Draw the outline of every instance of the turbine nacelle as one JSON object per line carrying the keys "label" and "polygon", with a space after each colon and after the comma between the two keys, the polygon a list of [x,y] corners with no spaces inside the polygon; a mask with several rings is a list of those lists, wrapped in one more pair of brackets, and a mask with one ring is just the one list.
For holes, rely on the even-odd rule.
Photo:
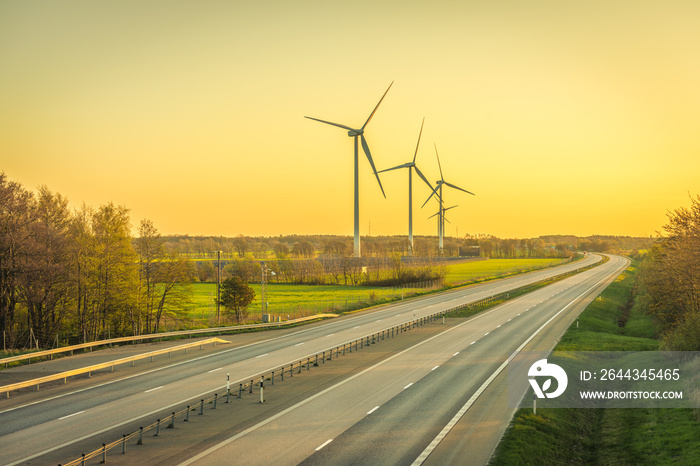
{"label": "turbine nacelle", "polygon": [[363,134],[365,130],[361,129],[353,129],[349,131],[348,132],[348,136],[351,137],[359,136]]}

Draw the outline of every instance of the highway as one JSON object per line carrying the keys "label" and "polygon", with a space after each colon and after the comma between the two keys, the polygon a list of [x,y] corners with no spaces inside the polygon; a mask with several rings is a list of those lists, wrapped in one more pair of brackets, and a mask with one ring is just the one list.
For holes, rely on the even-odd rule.
{"label": "highway", "polygon": [[[310,397],[297,407],[280,412],[260,426],[192,460],[201,464],[230,464],[231,454],[259,465],[263,460],[251,445],[261,441],[258,435],[280,447],[264,449],[267,455],[289,465],[304,461],[315,464],[363,462],[380,464],[409,464],[423,452],[464,403],[464,396],[471,396],[503,361],[506,356],[562,307],[562,303],[573,300],[594,283],[625,268],[625,260],[614,257],[608,263],[471,318],[388,358]],[[3,464],[42,464],[44,455],[119,427],[151,422],[156,414],[181,407],[225,386],[223,374],[231,373],[233,387],[263,372],[268,372],[355,339],[462,304],[476,301],[569,270],[583,267],[598,260],[598,256],[589,256],[580,262],[403,302],[281,334],[273,332],[253,343],[236,345],[237,336],[228,337],[235,345],[202,356],[195,353],[180,361],[109,383],[73,390],[68,386],[43,392],[30,403],[23,404],[21,397],[0,401],[0,448]],[[303,443],[297,435],[284,435],[304,431]]]}
{"label": "highway", "polygon": [[[442,432],[460,410],[469,410],[478,391],[487,400],[491,393],[504,388],[503,384],[484,385],[504,364],[511,352],[522,349],[557,319],[564,318],[566,324],[558,326],[560,335],[575,317],[574,310],[581,311],[585,300],[590,301],[630,263],[625,258],[613,257],[611,261],[601,266],[544,288],[469,319],[411,347],[297,404],[282,415],[277,415],[223,441],[182,464],[186,465],[227,464],[227,460],[234,457],[246,463],[261,464],[271,463],[317,465],[340,464],[387,465],[420,464],[430,457],[430,464],[486,464],[514,410],[506,408],[498,426],[493,426],[490,440],[481,432],[477,442],[466,446]],[[550,334],[531,349],[551,349],[557,338]],[[431,442],[446,439],[444,447],[431,458]],[[303,429],[304,436],[288,434]]]}

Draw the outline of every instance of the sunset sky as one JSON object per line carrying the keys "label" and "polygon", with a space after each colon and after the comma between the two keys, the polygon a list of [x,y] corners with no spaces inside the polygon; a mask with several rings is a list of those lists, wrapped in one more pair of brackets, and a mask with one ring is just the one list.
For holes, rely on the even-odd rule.
{"label": "sunset sky", "polygon": [[[0,171],[32,190],[43,184],[69,198],[73,207],[113,203],[129,207],[133,225],[148,217],[163,234],[221,235],[352,234],[353,143],[344,130],[303,118],[307,115],[359,128],[389,85],[395,82],[365,132],[378,170],[411,161],[423,116],[426,122],[416,163],[433,183],[440,177],[433,144],[438,145],[445,180],[477,194],[472,196],[453,190],[445,191],[446,206],[460,205],[449,211],[446,235],[491,234],[501,237],[530,237],[547,234],[653,235],[665,223],[667,211],[691,204],[688,195],[700,194],[700,1],[685,1],[350,1],[40,1],[6,0],[0,3]],[[366,159],[360,154],[360,214],[362,234],[382,235],[407,234],[407,171],[380,174],[388,199],[383,198]],[[436,235],[436,201],[419,208],[431,192],[414,176],[414,233]]]}

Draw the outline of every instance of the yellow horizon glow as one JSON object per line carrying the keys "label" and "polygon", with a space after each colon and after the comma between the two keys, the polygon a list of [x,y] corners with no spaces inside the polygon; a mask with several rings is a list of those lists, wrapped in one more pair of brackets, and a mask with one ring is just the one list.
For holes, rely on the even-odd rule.
{"label": "yellow horizon glow", "polygon": [[[411,161],[422,117],[427,118],[416,163],[433,184],[439,177],[433,144],[438,146],[445,180],[477,194],[445,190],[446,206],[460,205],[448,212],[447,235],[490,234],[501,237],[533,237],[549,234],[651,236],[661,229],[668,211],[689,204],[688,196],[699,193],[700,109],[699,3],[695,2],[622,1],[567,4],[551,0],[534,2],[354,2],[352,6],[322,2],[94,2],[74,1],[4,2],[0,6],[0,155],[0,171],[31,190],[42,184],[68,197],[74,207],[112,202],[130,208],[133,225],[148,217],[163,234],[276,236],[282,234],[353,234],[353,144],[346,131],[306,119],[304,115],[360,127],[390,82],[395,82],[365,132],[378,170]],[[360,234],[385,235],[407,235],[407,172],[403,170],[380,174],[388,199],[383,198],[364,155],[360,152]],[[414,175],[414,235],[436,235],[435,201],[420,209],[430,192]]]}

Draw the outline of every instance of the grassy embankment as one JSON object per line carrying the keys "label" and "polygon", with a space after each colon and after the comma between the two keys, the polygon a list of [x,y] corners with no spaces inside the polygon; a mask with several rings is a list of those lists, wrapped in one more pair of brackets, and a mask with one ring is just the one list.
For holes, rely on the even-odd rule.
{"label": "grassy embankment", "polygon": [[[325,312],[348,311],[413,296],[434,290],[436,287],[420,288],[408,285],[403,287],[375,287],[332,285],[300,285],[268,283],[267,288],[268,311],[274,316],[279,315],[286,320],[288,314],[291,318]],[[557,265],[567,260],[561,259],[491,259],[484,261],[470,262],[446,265],[447,271],[444,282],[448,284],[463,283],[473,283]],[[208,325],[216,314],[216,283],[195,283],[193,287],[193,302],[186,319],[197,325]],[[261,293],[260,284],[250,284],[257,295],[249,309],[250,313],[248,321],[261,321]]]}
{"label": "grassy embankment", "polygon": [[[700,464],[700,424],[693,409],[538,409],[536,417],[529,407],[518,410],[492,461],[494,465],[532,464],[545,465],[574,464],[615,465]],[[640,302],[635,302],[636,282],[636,269],[634,265],[629,268],[580,314],[580,327],[571,326],[555,350],[568,351],[655,351],[660,347],[655,337],[656,328]]]}

